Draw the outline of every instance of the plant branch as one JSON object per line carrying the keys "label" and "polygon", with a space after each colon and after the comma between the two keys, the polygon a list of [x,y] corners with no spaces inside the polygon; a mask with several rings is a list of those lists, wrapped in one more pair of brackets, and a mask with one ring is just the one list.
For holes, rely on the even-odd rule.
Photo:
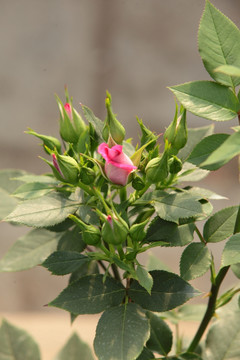
{"label": "plant branch", "polygon": [[215,283],[213,284],[212,285],[209,298],[207,309],[198,329],[187,351],[188,352],[194,352],[201,339],[201,338],[205,331],[211,319],[214,314],[216,306],[217,297],[219,290],[221,284],[227,273],[229,269],[229,265],[228,267],[221,268],[215,280]]}

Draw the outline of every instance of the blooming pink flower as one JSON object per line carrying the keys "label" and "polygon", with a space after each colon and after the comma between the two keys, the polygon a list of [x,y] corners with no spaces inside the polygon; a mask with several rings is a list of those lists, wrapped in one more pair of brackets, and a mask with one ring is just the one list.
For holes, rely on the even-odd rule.
{"label": "blooming pink flower", "polygon": [[66,111],[70,119],[72,119],[72,109],[70,104],[68,103],[67,102],[64,106],[64,108]]}
{"label": "blooming pink flower", "polygon": [[105,172],[107,176],[113,183],[126,186],[129,174],[134,171],[137,167],[133,165],[131,160],[122,150],[122,145],[116,145],[111,148],[110,149],[106,143],[101,143],[98,148],[98,151],[106,161],[105,166]]}

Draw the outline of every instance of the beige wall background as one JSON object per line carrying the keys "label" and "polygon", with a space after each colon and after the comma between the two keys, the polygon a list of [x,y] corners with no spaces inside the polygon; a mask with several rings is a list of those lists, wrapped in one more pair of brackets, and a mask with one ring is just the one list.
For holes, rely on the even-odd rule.
{"label": "beige wall background", "polygon": [[[204,5],[205,0],[21,0],[0,0],[0,168],[21,168],[34,173],[39,174],[47,170],[47,165],[37,157],[43,154],[37,139],[23,133],[29,127],[40,133],[57,136],[58,132],[58,111],[54,96],[55,92],[64,99],[64,85],[67,84],[76,108],[80,110],[79,102],[91,107],[98,117],[105,119],[104,101],[106,88],[112,93],[114,110],[126,128],[128,136],[137,141],[136,115],[143,119],[144,123],[157,132],[162,132],[172,119],[175,108],[173,96],[166,86],[193,80],[209,79],[197,51],[197,31]],[[67,282],[67,278],[52,277],[42,267],[20,273],[0,274],[0,311],[50,311],[42,306],[54,298]],[[232,200],[214,204],[216,210],[222,206],[229,206],[239,200],[239,185],[237,179],[237,165],[235,160],[209,177],[201,183],[228,197]],[[25,233],[27,229],[0,223],[0,256],[2,256],[18,237]],[[240,27],[240,0],[213,0],[214,4]],[[158,258],[169,262],[176,272],[182,250],[163,249],[158,251]],[[208,121],[189,115],[188,122],[191,127],[207,125]],[[229,124],[217,124],[217,132],[228,128]],[[206,292],[204,279],[196,283],[200,289]],[[222,244],[216,252],[219,257]],[[230,276],[229,281],[236,281]],[[231,127],[237,123],[232,121]]]}

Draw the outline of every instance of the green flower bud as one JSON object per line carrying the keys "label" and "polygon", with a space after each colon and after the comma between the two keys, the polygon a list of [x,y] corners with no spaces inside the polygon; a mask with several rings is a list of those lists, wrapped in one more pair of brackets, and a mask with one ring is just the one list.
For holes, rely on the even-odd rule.
{"label": "green flower bud", "polygon": [[46,153],[51,154],[52,151],[57,150],[57,152],[61,153],[61,145],[60,141],[56,138],[51,136],[42,135],[37,133],[31,129],[30,129],[25,133],[33,135],[43,141],[43,146]]}
{"label": "green flower bud", "polygon": [[88,167],[84,167],[86,166],[82,167],[81,166],[80,175],[80,179],[82,182],[83,183],[88,185],[93,183],[95,179],[95,171],[92,169]]}
{"label": "green flower bud", "polygon": [[150,160],[146,167],[146,176],[147,180],[151,183],[157,183],[162,181],[167,178],[169,172],[168,163],[168,152],[169,151],[165,150],[161,158],[160,157],[154,158]]}
{"label": "green flower bud", "polygon": [[145,184],[141,177],[137,176],[136,175],[132,181],[132,187],[136,190],[142,190],[145,186]]}
{"label": "green flower bud", "polygon": [[111,103],[111,96],[107,91],[107,95],[105,103],[107,111],[107,117],[105,121],[104,128],[104,138],[105,138],[107,133],[107,129],[109,129],[110,134],[115,142],[118,144],[121,144],[125,137],[125,130],[121,123],[118,121],[115,115],[112,110]]}
{"label": "green flower bud", "polygon": [[[153,149],[156,144],[157,136],[151,131],[143,124],[142,120],[141,120],[137,118],[138,123],[141,129],[142,134],[141,141],[141,147],[149,142],[151,142],[146,148],[147,152],[148,151],[152,149]],[[156,141],[151,141],[154,140]]]}
{"label": "green flower bud", "polygon": [[59,155],[58,153],[54,153],[52,154],[53,162],[53,166],[60,176],[60,180],[68,183],[75,184],[77,183],[79,175],[79,168],[78,164],[75,159],[69,156],[63,155]]}
{"label": "green flower bud", "polygon": [[168,162],[169,166],[169,170],[171,174],[176,174],[180,171],[182,170],[182,161],[176,156],[174,156],[170,158]]}
{"label": "green flower bud", "polygon": [[188,135],[186,119],[186,110],[184,109],[177,127],[177,130],[175,138],[173,144],[172,143],[173,147],[174,148],[178,151],[185,146],[185,145],[187,141]]}
{"label": "green flower bud", "polygon": [[126,239],[129,231],[128,226],[123,219],[120,220],[111,216],[112,215],[108,215],[106,220],[102,228],[102,236],[104,241],[110,244],[117,245],[119,245],[123,243]]}
{"label": "green flower bud", "polygon": [[82,238],[85,243],[89,245],[96,245],[100,242],[101,238],[101,234],[99,228],[95,227],[96,226],[86,224],[77,217],[74,215],[69,215],[69,218],[75,222],[82,231]]}
{"label": "green flower bud", "polygon": [[148,219],[141,223],[133,224],[130,228],[129,233],[133,241],[142,242],[144,239],[146,235],[145,227],[149,220],[150,219]]}
{"label": "green flower bud", "polygon": [[82,133],[86,129],[86,125],[85,123],[78,112],[72,107],[72,104],[67,102],[64,106],[61,101],[57,96],[56,98],[60,113],[60,134],[63,140],[67,142],[75,144],[77,143],[79,138]]}

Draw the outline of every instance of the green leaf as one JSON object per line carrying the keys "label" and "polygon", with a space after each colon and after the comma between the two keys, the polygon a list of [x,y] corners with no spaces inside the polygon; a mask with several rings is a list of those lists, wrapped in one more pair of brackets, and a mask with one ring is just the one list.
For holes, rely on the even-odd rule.
{"label": "green leaf", "polygon": [[59,223],[63,222],[67,218],[69,214],[74,214],[80,204],[76,201],[73,201],[65,197],[61,194],[55,194],[33,199],[24,201],[17,206],[13,211],[13,212],[6,217],[5,220],[19,224],[24,224],[28,226],[37,227],[41,227],[52,226]]}
{"label": "green leaf", "polygon": [[182,170],[178,175],[179,182],[190,182],[188,181],[194,182],[199,181],[205,178],[209,173],[209,171],[204,169],[200,169],[200,168],[188,162],[184,162]]}
{"label": "green leaf", "polygon": [[192,280],[203,275],[209,268],[211,264],[211,255],[208,249],[205,244],[201,243],[192,243],[186,247],[182,254],[180,262],[180,273],[182,278],[187,281]]}
{"label": "green leaf", "polygon": [[197,143],[199,143],[204,137],[212,135],[214,129],[214,125],[210,124],[212,125],[196,128],[189,128],[188,131],[188,137],[187,142],[183,149],[181,149],[178,153],[178,157],[183,161],[185,161],[191,153],[195,147]]}
{"label": "green leaf", "polygon": [[235,66],[229,65],[222,65],[218,67],[213,71],[220,73],[228,75],[232,77],[240,77],[240,68]]}
{"label": "green leaf", "polygon": [[[191,353],[185,353],[181,354],[177,356],[172,356],[165,358],[167,357],[165,357],[160,360],[203,360],[202,357],[197,354]],[[216,358],[215,360],[217,360]]]}
{"label": "green leaf", "polygon": [[56,233],[42,229],[34,229],[25,235],[19,238],[13,245],[0,261],[0,271],[3,272],[19,271],[31,268],[40,264],[54,251],[56,250],[58,242],[62,234],[60,233]]}
{"label": "green leaf", "polygon": [[[189,162],[197,166],[201,166],[202,168],[201,164],[217,149],[223,144],[230,135],[226,134],[214,134],[204,138],[203,140],[199,142],[193,150],[188,159],[188,163]],[[209,170],[216,170],[211,168],[210,168]],[[203,167],[207,169],[209,168],[207,167]]]}
{"label": "green leaf", "polygon": [[82,105],[83,112],[86,119],[89,123],[91,123],[95,130],[99,138],[104,142],[104,140],[102,136],[102,133],[104,124],[100,119],[95,116],[91,109],[86,106]]}
{"label": "green leaf", "polygon": [[31,336],[23,330],[16,327],[11,324],[4,319],[0,328],[0,360],[40,360],[40,354],[38,346]]}
{"label": "green leaf", "polygon": [[170,351],[172,347],[173,338],[172,333],[168,325],[158,316],[150,312],[147,312],[147,317],[149,318],[150,322],[150,337],[148,341],[147,342],[147,346],[149,349],[162,355],[167,355]]}
{"label": "green leaf", "polygon": [[223,310],[218,316],[218,320],[214,322],[209,331],[207,335],[206,342],[206,350],[205,350],[208,360],[238,360],[240,357],[240,349],[239,345],[240,341],[240,310],[230,311],[225,312],[225,306]]}
{"label": "green leaf", "polygon": [[164,270],[170,272],[171,272],[171,269],[157,257],[153,254],[151,253],[149,254],[148,252],[148,259],[147,264],[146,266],[148,271],[159,270]]}
{"label": "green leaf", "polygon": [[194,195],[198,195],[202,197],[203,199],[218,200],[227,199],[227,198],[212,191],[208,189],[197,187],[193,186],[195,187],[191,187],[183,188],[188,190],[188,193],[190,193]]}
{"label": "green leaf", "polygon": [[197,196],[193,196],[184,192],[175,194],[170,194],[158,200],[151,201],[159,217],[165,220],[174,222],[178,222],[180,218],[184,218],[195,217],[203,215],[201,205],[198,200],[200,198]]}
{"label": "green leaf", "polygon": [[54,185],[58,185],[60,183],[56,178],[51,175],[34,175],[28,174],[26,175],[22,175],[16,176],[16,177],[12,179],[15,180],[27,183],[36,183],[34,182]]}
{"label": "green leaf", "polygon": [[235,224],[239,207],[237,206],[233,206],[231,207],[225,208],[217,212],[208,219],[204,226],[203,231],[203,235],[206,242],[213,242],[213,243],[222,241],[229,237],[229,236],[233,235],[234,231]]}
{"label": "green leaf", "polygon": [[131,360],[136,359],[138,355],[140,355],[146,342],[150,336],[149,322],[145,315],[144,311],[137,305],[133,303],[130,303],[111,308],[104,312],[99,321],[96,331],[96,336],[94,342],[94,346],[95,352],[99,360]]}
{"label": "green leaf", "polygon": [[155,358],[154,354],[148,349],[148,348],[144,347],[142,353],[138,356],[136,360],[151,360],[149,359],[154,360]]}
{"label": "green leaf", "polygon": [[81,360],[94,360],[94,358],[92,352],[90,348],[86,343],[82,341],[76,333],[74,333],[69,339],[67,342],[56,357],[55,360],[79,360],[81,356]]}
{"label": "green leaf", "polygon": [[161,240],[165,242],[164,246],[185,246],[193,240],[193,235],[195,227],[194,224],[189,224],[177,225],[176,223],[164,220],[158,217],[153,220],[148,229],[146,237],[144,242],[153,242]]}
{"label": "green leaf", "polygon": [[209,156],[201,165],[201,167],[208,168],[206,169],[214,170],[218,169],[225,164],[231,160],[235,156],[240,154],[240,131],[239,131],[230,135],[216,150],[212,152]]}
{"label": "green leaf", "polygon": [[209,120],[218,121],[226,121],[231,120],[236,117],[239,110],[239,102],[237,98],[231,90],[225,86],[209,81],[196,81],[170,87],[170,89],[174,94],[182,105],[189,111],[198,116],[205,118]]}
{"label": "green leaf", "polygon": [[144,269],[141,265],[138,265],[136,272],[137,278],[139,282],[139,284],[147,290],[149,294],[151,294],[151,290],[153,285],[153,281],[152,277],[148,271]]}
{"label": "green leaf", "polygon": [[231,269],[236,277],[239,279],[240,279],[240,263],[236,264],[235,264],[231,266]]}
{"label": "green leaf", "polygon": [[240,66],[240,61],[239,57],[240,49],[240,32],[236,25],[216,8],[208,1],[206,1],[206,5],[200,24],[198,36],[199,51],[205,67],[213,79],[227,86],[234,87],[240,84],[239,79],[231,76],[219,73],[214,71],[218,66],[225,65],[229,65]]}
{"label": "green leaf", "polygon": [[134,280],[131,285],[129,291],[129,295],[131,299],[140,305],[144,308],[148,310],[159,312],[167,311],[181,305],[187,301],[191,298],[196,296],[200,294],[198,290],[194,289],[192,286],[182,279],[176,274],[160,270],[156,270],[149,273],[153,276],[153,285],[151,295],[142,287],[140,286],[138,282]]}
{"label": "green leaf", "polygon": [[65,275],[71,273],[75,271],[88,261],[89,263],[89,259],[88,257],[78,253],[79,252],[71,251],[54,251],[42,264],[42,266],[46,268],[54,275]]}
{"label": "green leaf", "polygon": [[46,183],[41,183],[35,182],[33,183],[28,183],[24,184],[19,187],[14,191],[13,195],[23,200],[31,199],[46,195],[54,190],[54,186],[50,186],[50,185]]}
{"label": "green leaf", "polygon": [[85,249],[86,245],[82,238],[81,234],[79,233],[79,229],[76,225],[73,229],[65,231],[59,241],[58,244],[57,250],[62,251],[74,251],[81,252]]}
{"label": "green leaf", "polygon": [[18,187],[21,185],[21,180],[15,179],[16,178],[23,175],[27,174],[25,171],[12,169],[6,169],[4,170],[0,170],[0,188],[4,190],[10,194],[12,194],[16,189]]}
{"label": "green leaf", "polygon": [[12,212],[17,205],[18,201],[11,196],[10,196],[8,192],[0,188],[0,220],[2,220]]}
{"label": "green leaf", "polygon": [[62,291],[58,297],[48,304],[51,306],[57,307],[68,311],[74,314],[94,314],[99,313],[110,307],[119,305],[122,301],[125,293],[125,289],[121,283],[111,278],[107,277],[104,283],[103,280],[103,275],[90,275],[81,278],[78,280],[72,283],[66,288]]}
{"label": "green leaf", "polygon": [[222,256],[222,260],[221,262],[223,267],[240,263],[240,233],[239,233],[230,237],[223,250]]}

